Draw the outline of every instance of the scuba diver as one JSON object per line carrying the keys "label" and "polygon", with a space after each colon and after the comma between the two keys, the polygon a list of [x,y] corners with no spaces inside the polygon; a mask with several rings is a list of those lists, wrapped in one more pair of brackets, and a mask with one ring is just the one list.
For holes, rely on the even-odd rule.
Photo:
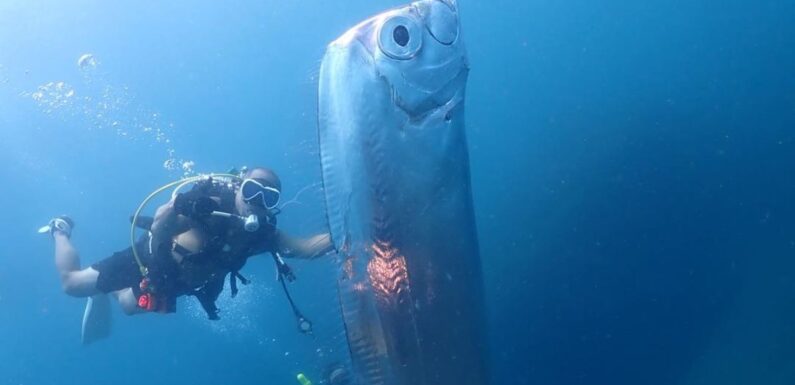
{"label": "scuba diver", "polygon": [[[314,259],[329,253],[334,249],[328,234],[320,234],[307,239],[295,239],[276,228],[276,218],[282,183],[273,170],[259,167],[242,172],[240,176],[228,175],[221,177],[212,176],[195,178],[178,186],[169,201],[157,209],[154,218],[139,216],[141,209],[155,193],[145,200],[133,218],[132,241],[135,227],[147,230],[134,244],[88,267],[82,268],[79,255],[70,239],[75,223],[65,216],[55,218],[39,231],[51,233],[55,244],[55,262],[65,294],[77,297],[89,297],[83,321],[83,342],[88,343],[109,335],[109,302],[105,294],[115,297],[126,315],[150,312],[170,313],[176,311],[176,298],[182,296],[195,296],[211,320],[219,319],[215,301],[222,291],[228,275],[233,297],[237,294],[237,282],[249,283],[239,272],[249,257],[267,252],[271,253],[276,263],[279,277],[303,332],[311,332],[311,327],[292,302],[284,282],[295,278],[282,258]],[[193,182],[192,189],[179,193],[180,188]]]}

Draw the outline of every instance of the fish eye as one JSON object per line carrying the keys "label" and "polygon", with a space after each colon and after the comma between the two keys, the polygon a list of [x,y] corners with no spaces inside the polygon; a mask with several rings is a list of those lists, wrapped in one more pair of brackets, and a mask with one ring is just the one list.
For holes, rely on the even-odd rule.
{"label": "fish eye", "polygon": [[408,30],[404,25],[398,25],[393,32],[393,37],[395,42],[400,46],[404,47],[409,43],[410,37]]}
{"label": "fish eye", "polygon": [[386,20],[380,27],[378,41],[380,50],[389,57],[400,60],[406,60],[415,56],[422,46],[422,41],[423,31],[419,23],[413,18],[406,16],[395,16]]}

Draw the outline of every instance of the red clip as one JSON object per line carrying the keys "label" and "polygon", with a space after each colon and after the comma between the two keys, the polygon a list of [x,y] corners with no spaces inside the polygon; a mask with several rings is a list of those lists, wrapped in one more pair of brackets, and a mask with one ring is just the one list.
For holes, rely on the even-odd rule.
{"label": "red clip", "polygon": [[138,306],[143,309],[149,311],[153,310],[155,306],[155,300],[153,296],[149,293],[148,293],[141,295],[138,299]]}

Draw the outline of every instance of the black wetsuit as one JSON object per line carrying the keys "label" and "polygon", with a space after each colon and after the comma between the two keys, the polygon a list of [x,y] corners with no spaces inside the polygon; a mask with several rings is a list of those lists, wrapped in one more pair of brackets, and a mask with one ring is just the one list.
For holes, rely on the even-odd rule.
{"label": "black wetsuit", "polygon": [[[97,289],[105,293],[130,288],[138,289],[139,284],[143,278],[132,251],[132,246],[117,252],[110,256],[90,266],[99,272],[96,285]],[[138,253],[141,258],[147,261],[151,260],[151,254],[149,251],[149,235],[144,235],[136,242],[135,246]]]}
{"label": "black wetsuit", "polygon": [[[182,252],[171,243],[157,246],[153,245],[150,253],[149,235],[142,236],[136,244],[136,249],[144,264],[149,270],[148,277],[158,296],[165,296],[169,302],[168,311],[176,311],[176,297],[183,295],[195,295],[211,319],[217,319],[218,310],[215,306],[215,301],[223,289],[225,277],[229,274],[232,294],[236,294],[238,278],[246,282],[238,272],[245,265],[247,258],[258,253],[272,251],[276,244],[275,218],[260,218],[260,229],[255,232],[246,232],[242,227],[239,220],[220,217],[209,216],[195,221],[208,238],[203,249],[199,252],[193,254]],[[96,287],[104,293],[128,288],[132,288],[137,298],[141,293],[139,285],[143,277],[132,252],[132,247],[129,247],[91,266],[99,272]],[[220,198],[220,207],[218,211],[234,212],[234,190],[225,185],[209,181],[195,185],[193,189],[185,194],[200,194],[206,196]],[[192,278],[192,273],[203,270],[212,272],[207,278],[197,281]],[[171,254],[172,249],[183,256],[181,263],[176,262]]]}

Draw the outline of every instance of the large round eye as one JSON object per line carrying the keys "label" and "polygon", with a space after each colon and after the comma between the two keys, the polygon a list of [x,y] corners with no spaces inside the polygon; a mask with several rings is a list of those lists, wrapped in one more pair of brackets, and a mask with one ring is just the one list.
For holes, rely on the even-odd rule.
{"label": "large round eye", "polygon": [[406,16],[395,16],[386,20],[380,27],[378,42],[382,52],[395,59],[404,60],[414,57],[420,49],[422,45],[422,30],[418,22],[411,18]]}

